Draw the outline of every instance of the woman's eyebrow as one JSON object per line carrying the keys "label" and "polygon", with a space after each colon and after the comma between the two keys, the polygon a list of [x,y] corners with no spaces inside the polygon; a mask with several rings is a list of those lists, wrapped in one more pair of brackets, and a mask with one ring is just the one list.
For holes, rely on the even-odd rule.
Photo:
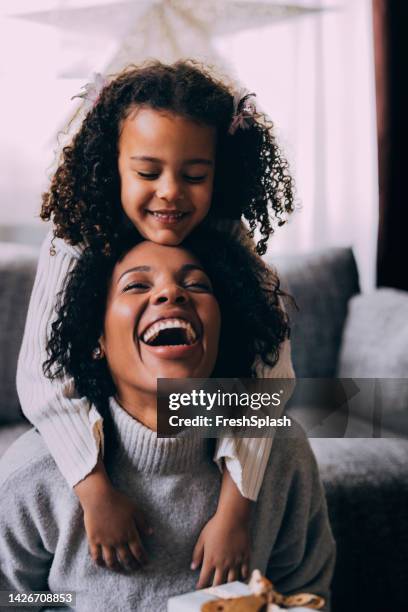
{"label": "woman's eyebrow", "polygon": [[204,273],[206,273],[205,272],[204,268],[196,264],[186,264],[182,266],[180,271],[182,272],[186,272],[194,270],[198,270]]}
{"label": "woman's eyebrow", "polygon": [[[128,269],[121,274],[118,279],[117,283],[126,275],[133,272],[149,272],[152,270],[151,266],[142,265],[140,266],[136,266]],[[197,264],[185,264],[181,267],[180,272],[184,273],[189,271],[198,270],[205,273],[205,269]]]}
{"label": "woman's eyebrow", "polygon": [[129,269],[123,272],[118,279],[118,284],[122,277],[129,273],[137,271],[138,272],[149,272],[151,271],[151,267],[150,266],[142,265],[140,266],[136,266]]}

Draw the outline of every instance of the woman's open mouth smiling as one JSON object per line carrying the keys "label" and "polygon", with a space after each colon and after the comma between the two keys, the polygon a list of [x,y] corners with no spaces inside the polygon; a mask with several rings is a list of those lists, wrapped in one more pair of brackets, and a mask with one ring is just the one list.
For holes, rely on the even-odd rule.
{"label": "woman's open mouth smiling", "polygon": [[190,322],[180,318],[169,318],[167,319],[161,319],[150,325],[144,333],[142,337],[143,342],[151,346],[174,345],[193,345],[198,337],[193,327]]}
{"label": "woman's open mouth smiling", "polygon": [[177,317],[169,317],[167,318],[161,318],[149,325],[139,337],[140,340],[147,349],[160,357],[172,359],[186,357],[199,346],[200,335],[193,323],[185,318]]}

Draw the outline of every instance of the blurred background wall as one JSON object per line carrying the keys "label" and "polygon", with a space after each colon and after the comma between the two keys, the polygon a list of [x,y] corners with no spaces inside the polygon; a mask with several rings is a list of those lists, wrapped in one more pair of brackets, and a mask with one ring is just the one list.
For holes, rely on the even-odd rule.
{"label": "blurred background wall", "polygon": [[109,0],[3,0],[0,8],[1,32],[0,43],[1,115],[0,240],[39,244],[48,227],[38,220],[41,193],[47,186],[58,151],[58,137],[77,108],[79,100],[71,99],[92,76],[93,72],[112,73],[130,63],[154,56],[167,62],[183,57],[194,57],[213,64],[257,95],[260,106],[274,121],[278,137],[290,161],[297,185],[298,207],[289,224],[277,231],[270,248],[273,254],[289,253],[298,254],[330,246],[351,245],[357,257],[363,289],[368,290],[375,286],[379,205],[377,159],[377,136],[372,1],[368,0],[297,0],[290,2],[267,0]]}

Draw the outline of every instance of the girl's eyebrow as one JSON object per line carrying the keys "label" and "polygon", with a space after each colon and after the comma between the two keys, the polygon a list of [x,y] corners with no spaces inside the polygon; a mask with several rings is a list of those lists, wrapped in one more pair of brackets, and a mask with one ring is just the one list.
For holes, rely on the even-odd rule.
{"label": "girl's eyebrow", "polygon": [[[185,165],[195,165],[202,164],[210,166],[213,165],[213,161],[209,159],[203,158],[192,158],[184,162]],[[146,161],[156,163],[163,163],[163,161],[159,158],[148,156],[130,156],[130,160],[142,161]]]}
{"label": "girl's eyebrow", "polygon": [[188,160],[184,163],[187,165],[195,165],[202,164],[210,166],[213,165],[213,161],[208,159],[202,158],[194,158],[189,160]]}

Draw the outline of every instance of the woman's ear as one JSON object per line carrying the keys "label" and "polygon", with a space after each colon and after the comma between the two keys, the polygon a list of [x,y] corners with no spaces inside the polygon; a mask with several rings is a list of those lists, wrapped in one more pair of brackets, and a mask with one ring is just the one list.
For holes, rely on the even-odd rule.
{"label": "woman's ear", "polygon": [[93,349],[92,354],[92,358],[96,360],[104,359],[105,355],[105,351],[104,336],[102,335],[99,339],[96,347]]}

